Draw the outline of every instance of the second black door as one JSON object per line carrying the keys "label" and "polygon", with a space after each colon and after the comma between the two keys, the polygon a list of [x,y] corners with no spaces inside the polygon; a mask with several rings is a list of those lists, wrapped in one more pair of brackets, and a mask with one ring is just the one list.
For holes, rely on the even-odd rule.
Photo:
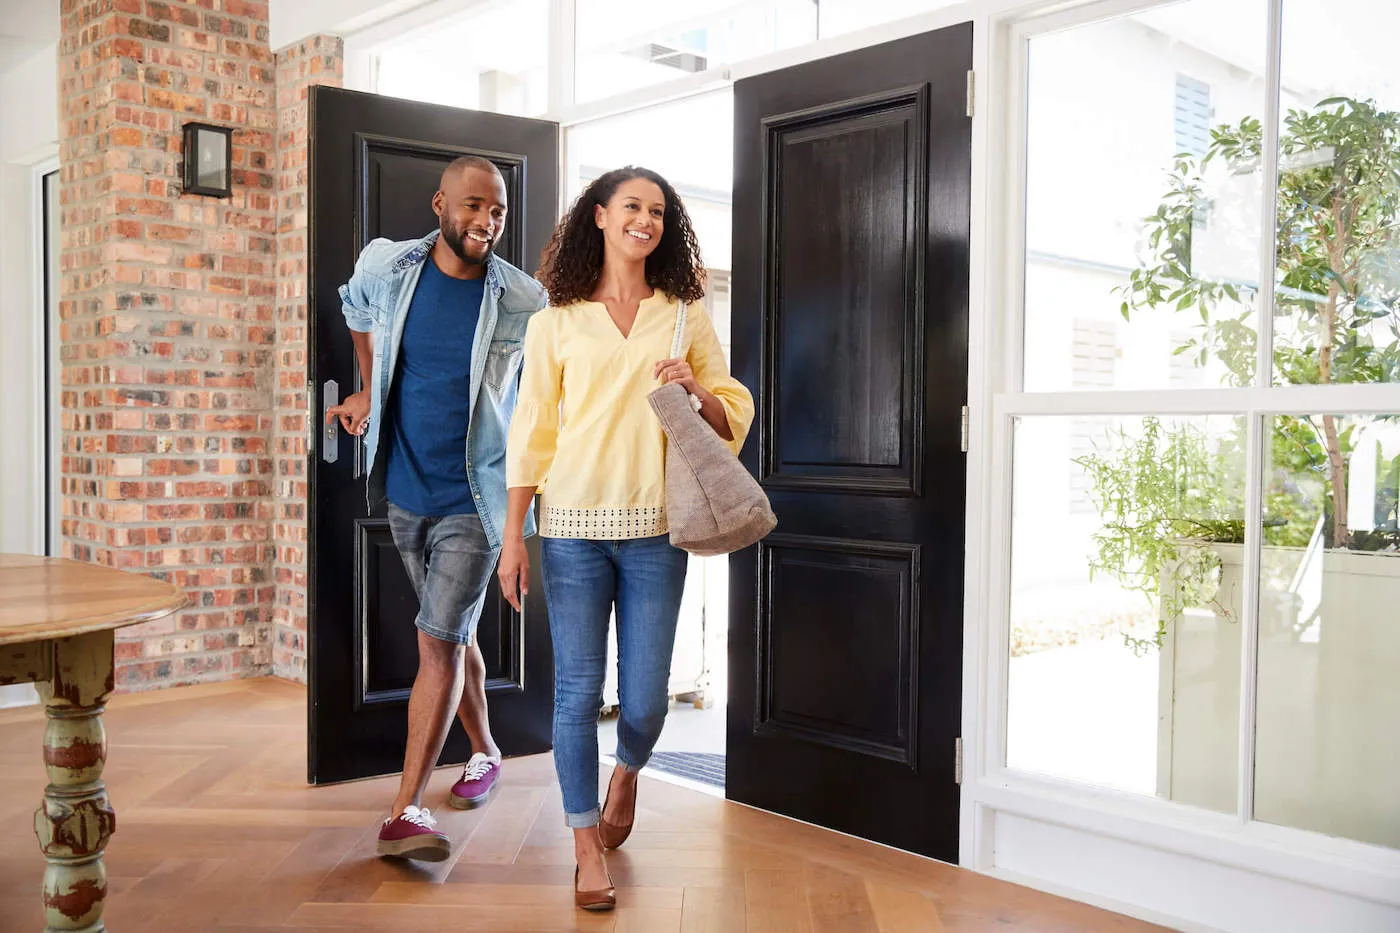
{"label": "second black door", "polygon": [[735,87],[733,326],[735,372],[756,394],[758,420],[742,457],[770,494],[780,525],[770,539],[732,559],[727,794],[735,800],[951,862],[957,861],[959,795],[954,772],[961,697],[965,467],[959,439],[967,370],[970,205],[970,122],[966,109],[973,29],[967,24],[739,81]]}
{"label": "second black door", "polygon": [[[311,394],[322,413],[331,391],[341,398],[359,387],[352,347],[336,289],[349,278],[360,250],[376,236],[400,240],[420,238],[438,226],[430,205],[443,168],[460,155],[481,155],[494,161],[506,180],[510,216],[498,255],[532,272],[556,218],[558,129],[554,123],[481,113],[329,88],[312,88],[308,298],[311,308]],[[321,783],[395,772],[402,768],[408,693],[417,669],[415,617],[418,604],[391,537],[384,507],[367,513],[363,441],[322,425],[310,462],[309,703],[308,780]],[[535,581],[522,618],[492,588],[478,632],[487,667],[489,708],[494,736],[507,756],[549,750],[554,666],[541,585]],[[439,763],[463,762],[471,752],[464,732],[454,723]]]}

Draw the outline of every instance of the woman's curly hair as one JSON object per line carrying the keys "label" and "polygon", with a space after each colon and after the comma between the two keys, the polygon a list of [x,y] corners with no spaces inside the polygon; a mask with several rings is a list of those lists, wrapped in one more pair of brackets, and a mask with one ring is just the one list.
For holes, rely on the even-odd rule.
{"label": "woman's curly hair", "polygon": [[665,205],[661,241],[644,262],[647,285],[672,297],[689,302],[699,301],[705,294],[706,276],[697,240],[687,211],[671,185],[656,172],[635,166],[628,166],[604,173],[589,185],[559,222],[543,254],[538,278],[547,290],[551,303],[560,306],[591,298],[603,268],[604,238],[595,221],[595,206],[606,206],[622,183],[639,177],[651,181],[661,189]]}

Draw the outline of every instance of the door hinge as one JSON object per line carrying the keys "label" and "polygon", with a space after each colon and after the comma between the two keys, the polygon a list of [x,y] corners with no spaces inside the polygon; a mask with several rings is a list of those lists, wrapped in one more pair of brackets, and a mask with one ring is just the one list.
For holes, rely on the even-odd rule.
{"label": "door hinge", "polygon": [[975,71],[968,69],[966,77],[966,116],[970,118],[974,117],[975,113]]}
{"label": "door hinge", "polygon": [[960,433],[960,450],[966,454],[969,450],[970,420],[970,414],[969,407],[965,405],[961,408]]}
{"label": "door hinge", "polygon": [[955,750],[954,771],[955,783],[961,785],[963,781],[963,742],[962,737],[955,738]]}

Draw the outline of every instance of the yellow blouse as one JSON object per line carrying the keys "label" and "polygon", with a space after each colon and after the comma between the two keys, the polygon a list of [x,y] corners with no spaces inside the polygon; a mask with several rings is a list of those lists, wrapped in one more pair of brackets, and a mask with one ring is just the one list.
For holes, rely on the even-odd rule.
{"label": "yellow blouse", "polygon": [[[507,486],[542,486],[541,534],[546,537],[612,540],[656,536],[667,532],[664,485],[665,436],[646,396],[661,383],[653,377],[654,363],[670,356],[678,306],[676,300],[659,291],[641,302],[630,334],[624,339],[602,302],[583,302],[548,308],[532,316],[526,331],[519,401],[511,425],[507,449]],[[737,456],[751,424],[755,408],[749,390],[730,376],[712,321],[700,304],[688,305],[683,351],[700,385],[719,398],[735,440],[727,443]]]}

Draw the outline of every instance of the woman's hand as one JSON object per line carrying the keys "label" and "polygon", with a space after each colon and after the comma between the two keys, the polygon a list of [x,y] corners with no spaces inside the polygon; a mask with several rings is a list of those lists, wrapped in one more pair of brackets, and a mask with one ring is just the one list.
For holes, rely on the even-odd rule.
{"label": "woman's hand", "polygon": [[722,404],[719,399],[699,384],[689,363],[682,359],[666,359],[655,363],[654,375],[666,384],[675,383],[682,385],[688,393],[700,401],[699,415],[725,440],[733,440],[733,435]]}
{"label": "woman's hand", "polygon": [[696,380],[690,364],[685,359],[664,359],[655,363],[654,372],[654,378],[660,379],[664,384],[677,383],[683,386],[688,393],[701,397],[705,394]]}
{"label": "woman's hand", "polygon": [[523,537],[518,535],[507,535],[503,545],[498,567],[498,576],[503,597],[518,612],[522,611],[521,606],[523,598],[528,594],[530,573],[530,561]]}

